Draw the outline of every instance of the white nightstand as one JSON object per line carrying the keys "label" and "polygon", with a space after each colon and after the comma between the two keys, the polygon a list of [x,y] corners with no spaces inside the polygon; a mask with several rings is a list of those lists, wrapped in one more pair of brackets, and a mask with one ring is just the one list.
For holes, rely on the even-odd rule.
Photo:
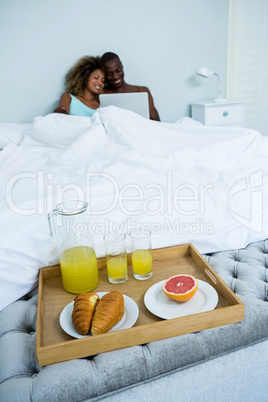
{"label": "white nightstand", "polygon": [[244,102],[239,101],[213,102],[205,101],[207,102],[199,102],[191,105],[191,115],[193,119],[199,121],[205,125],[214,126],[233,126],[242,127],[244,123]]}

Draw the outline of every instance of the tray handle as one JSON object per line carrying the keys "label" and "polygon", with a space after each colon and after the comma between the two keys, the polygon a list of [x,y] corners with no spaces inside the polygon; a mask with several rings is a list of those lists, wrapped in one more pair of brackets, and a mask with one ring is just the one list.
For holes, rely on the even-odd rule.
{"label": "tray handle", "polygon": [[207,268],[205,270],[206,273],[210,278],[215,285],[217,285],[217,280],[210,270]]}

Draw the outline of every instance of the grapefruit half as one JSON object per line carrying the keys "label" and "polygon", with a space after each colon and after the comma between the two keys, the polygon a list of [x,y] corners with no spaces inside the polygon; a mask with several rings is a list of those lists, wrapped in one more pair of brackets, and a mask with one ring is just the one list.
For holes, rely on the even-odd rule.
{"label": "grapefruit half", "polygon": [[163,285],[163,290],[167,297],[173,300],[180,302],[184,302],[190,300],[195,294],[198,288],[198,282],[196,278],[190,275],[184,274],[176,275],[167,279]]}

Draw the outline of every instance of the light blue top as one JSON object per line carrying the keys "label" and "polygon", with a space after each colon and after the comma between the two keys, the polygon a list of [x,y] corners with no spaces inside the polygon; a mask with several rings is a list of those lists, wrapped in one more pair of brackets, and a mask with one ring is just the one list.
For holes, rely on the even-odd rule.
{"label": "light blue top", "polygon": [[90,117],[95,113],[97,109],[92,109],[87,106],[77,98],[71,94],[70,93],[71,99],[71,100],[69,112],[70,115],[87,116]]}

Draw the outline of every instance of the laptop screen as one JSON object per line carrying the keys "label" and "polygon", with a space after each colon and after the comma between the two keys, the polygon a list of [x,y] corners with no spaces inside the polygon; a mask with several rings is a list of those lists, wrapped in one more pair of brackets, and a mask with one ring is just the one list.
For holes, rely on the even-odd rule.
{"label": "laptop screen", "polygon": [[149,119],[149,107],[148,92],[137,92],[133,93],[123,93],[105,94],[101,94],[99,97],[101,107],[109,106],[113,105],[124,109],[132,111],[144,117]]}

